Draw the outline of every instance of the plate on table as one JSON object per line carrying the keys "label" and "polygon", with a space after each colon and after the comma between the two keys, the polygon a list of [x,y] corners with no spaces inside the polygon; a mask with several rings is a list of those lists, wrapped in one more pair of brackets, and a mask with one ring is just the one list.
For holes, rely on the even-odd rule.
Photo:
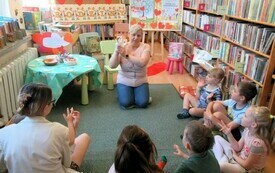
{"label": "plate on table", "polygon": [[77,64],[77,60],[74,58],[72,57],[68,57],[64,59],[64,63],[67,65],[71,65],[69,66],[76,65]]}
{"label": "plate on table", "polygon": [[48,58],[50,59],[47,58],[43,60],[43,63],[48,66],[53,66],[57,64],[59,62],[54,58]]}

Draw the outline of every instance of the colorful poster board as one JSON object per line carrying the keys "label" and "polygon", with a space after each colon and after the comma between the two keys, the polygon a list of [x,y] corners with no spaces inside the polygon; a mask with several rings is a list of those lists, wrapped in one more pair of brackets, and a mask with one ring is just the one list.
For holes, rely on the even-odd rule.
{"label": "colorful poster board", "polygon": [[183,2],[183,0],[131,0],[130,3],[129,13],[130,17],[130,25],[139,24],[144,30],[163,31],[181,31],[182,27]]}
{"label": "colorful poster board", "polygon": [[125,4],[107,4],[109,5],[103,4],[84,4],[80,5],[70,4],[65,4],[61,5],[51,5],[53,23],[54,22],[95,22],[93,23],[100,22],[105,22],[125,20],[127,19],[126,12]]}

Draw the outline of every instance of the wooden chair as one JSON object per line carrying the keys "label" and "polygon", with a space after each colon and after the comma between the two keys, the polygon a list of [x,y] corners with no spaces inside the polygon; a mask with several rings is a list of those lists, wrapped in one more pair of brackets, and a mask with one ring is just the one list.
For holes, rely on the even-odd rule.
{"label": "wooden chair", "polygon": [[128,39],[129,25],[128,23],[115,23],[114,26],[113,30],[114,32],[114,37],[122,36],[123,37],[127,39]]}
{"label": "wooden chair", "polygon": [[113,74],[117,73],[119,68],[120,67],[114,68],[110,68],[109,63],[109,59],[113,52],[114,52],[115,48],[116,40],[103,40],[105,41],[100,41],[100,44],[101,52],[104,57],[104,69],[103,84],[107,84],[107,89],[111,90],[114,89]]}

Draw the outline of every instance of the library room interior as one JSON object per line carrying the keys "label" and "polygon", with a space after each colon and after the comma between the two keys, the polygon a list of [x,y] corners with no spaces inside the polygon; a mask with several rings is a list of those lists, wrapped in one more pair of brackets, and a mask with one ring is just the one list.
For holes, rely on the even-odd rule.
{"label": "library room interior", "polygon": [[[208,167],[204,170],[203,162],[208,160],[205,155],[211,155],[217,164],[220,172],[260,172],[275,173],[275,0],[269,0],[0,0],[0,172],[15,172],[19,169],[23,172],[87,172],[99,173],[106,172],[113,173],[141,169],[143,161],[155,168],[145,168],[151,172],[173,172],[177,173],[189,171],[198,164],[194,172],[210,172],[214,169]],[[203,139],[194,141],[188,132],[190,121],[198,121],[211,132],[211,143],[208,151],[197,153],[193,150],[192,144],[204,143]],[[136,125],[150,138],[152,149],[149,160],[136,140],[128,140],[123,128],[130,125]],[[127,164],[136,163],[135,168],[123,166],[127,162],[117,155],[122,145],[120,137],[125,141],[123,152],[129,152]],[[127,150],[126,146],[130,141],[143,159],[140,163],[136,153]],[[220,145],[217,136],[221,137],[226,144]],[[63,132],[59,135],[53,134],[55,129]],[[46,92],[47,87],[50,91],[45,96],[38,92]],[[160,163],[165,156],[165,164],[160,167]],[[31,145],[27,146],[24,139],[28,139]],[[218,74],[217,69],[221,69],[222,77]],[[180,149],[176,149],[174,144],[178,144]],[[41,123],[40,129],[35,123]],[[225,156],[221,160],[219,154]],[[39,149],[38,144],[44,146]],[[16,153],[22,149],[23,153]]]}

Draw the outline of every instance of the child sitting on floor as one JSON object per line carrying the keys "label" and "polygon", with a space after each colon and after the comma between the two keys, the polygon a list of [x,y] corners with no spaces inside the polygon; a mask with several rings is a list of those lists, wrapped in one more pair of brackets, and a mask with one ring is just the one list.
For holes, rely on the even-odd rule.
{"label": "child sitting on floor", "polygon": [[[257,94],[257,90],[255,85],[253,83],[247,82],[241,82],[236,86],[234,86],[234,88],[231,93],[231,99],[226,100],[222,101],[217,101],[209,103],[206,110],[204,114],[204,124],[208,127],[212,129],[215,126],[219,128],[219,124],[220,124],[222,120],[231,130],[238,128],[240,126],[242,118],[249,106],[249,101],[253,99]],[[240,132],[237,130],[234,136],[238,139],[240,138]],[[228,110],[225,110],[227,106]]]}
{"label": "child sitting on floor", "polygon": [[[204,113],[205,110],[209,102],[215,100],[221,100],[222,98],[222,92],[220,86],[220,82],[225,81],[224,78],[225,74],[222,68],[214,68],[212,69],[211,69],[206,77],[206,85],[204,82],[200,81],[198,82],[197,89],[197,96],[195,97],[188,93],[185,94],[183,100],[183,107],[182,111],[177,114],[177,118],[180,119],[187,118],[191,116],[202,117],[203,117]],[[189,109],[189,108],[191,104],[192,108]]]}
{"label": "child sitting on floor", "polygon": [[187,150],[189,154],[186,154],[182,152],[179,146],[175,144],[174,147],[176,151],[174,154],[185,159],[178,167],[176,171],[173,173],[220,173],[220,170],[218,162],[214,156],[214,154],[210,150],[212,147],[214,143],[214,138],[212,134],[210,129],[204,126],[204,125],[197,121],[191,121],[186,127],[183,134],[182,142],[184,146]]}
{"label": "child sitting on floor", "polygon": [[245,173],[243,172],[252,173],[258,173],[262,172],[266,162],[267,157],[270,152],[275,150],[275,136],[274,121],[271,120],[275,117],[270,115],[270,111],[267,107],[263,107],[251,106],[246,112],[241,121],[241,125],[245,127],[242,137],[239,141],[236,141],[231,132],[231,128],[222,121],[221,122],[221,131],[226,134],[229,141],[228,142],[220,136],[215,136],[215,144],[213,149],[215,156],[219,161],[221,172],[226,173]]}
{"label": "child sitting on floor", "polygon": [[127,125],[122,131],[117,142],[117,146],[115,152],[114,163],[110,168],[108,173],[163,173],[163,171],[157,164],[155,159],[157,154],[156,148],[150,137],[143,129],[136,125]]}

